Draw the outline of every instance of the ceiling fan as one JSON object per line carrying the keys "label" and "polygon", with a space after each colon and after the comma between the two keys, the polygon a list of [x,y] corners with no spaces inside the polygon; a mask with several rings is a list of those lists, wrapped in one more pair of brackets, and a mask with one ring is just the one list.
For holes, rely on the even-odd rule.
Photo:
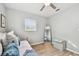
{"label": "ceiling fan", "polygon": [[41,11],[43,11],[45,7],[49,6],[53,8],[53,10],[54,8],[56,12],[60,10],[60,9],[56,7],[53,3],[44,3],[44,4],[40,10]]}

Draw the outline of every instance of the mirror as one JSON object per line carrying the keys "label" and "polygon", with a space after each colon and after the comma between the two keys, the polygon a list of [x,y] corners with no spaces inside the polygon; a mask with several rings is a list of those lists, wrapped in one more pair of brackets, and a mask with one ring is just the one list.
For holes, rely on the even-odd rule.
{"label": "mirror", "polygon": [[5,21],[5,16],[2,14],[0,14],[0,26],[1,28],[5,28],[6,26],[6,21],[5,23],[6,19]]}

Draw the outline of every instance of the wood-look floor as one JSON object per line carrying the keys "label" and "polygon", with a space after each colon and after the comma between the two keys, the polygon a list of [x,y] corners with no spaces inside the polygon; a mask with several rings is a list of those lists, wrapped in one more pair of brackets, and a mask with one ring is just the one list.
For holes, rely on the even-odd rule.
{"label": "wood-look floor", "polygon": [[79,56],[79,55],[72,52],[66,50],[64,51],[60,51],[52,46],[50,43],[41,43],[43,44],[33,45],[32,46],[39,55],[40,56]]}

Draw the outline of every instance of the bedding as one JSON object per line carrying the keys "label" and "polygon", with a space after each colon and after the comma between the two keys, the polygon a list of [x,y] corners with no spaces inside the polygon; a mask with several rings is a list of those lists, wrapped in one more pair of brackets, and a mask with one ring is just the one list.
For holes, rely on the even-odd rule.
{"label": "bedding", "polygon": [[34,51],[36,50],[31,49],[33,50],[26,50],[24,54],[22,55],[25,56],[37,56],[38,54]]}
{"label": "bedding", "polygon": [[18,46],[14,41],[9,43],[5,48],[3,54],[1,55],[6,56],[37,56],[38,55],[32,48],[26,40],[25,41],[21,41],[19,48]]}
{"label": "bedding", "polygon": [[19,51],[17,45],[13,42],[11,43],[9,43],[4,50],[4,51],[2,55],[5,56],[19,56]]}
{"label": "bedding", "polygon": [[[12,32],[7,33],[6,38],[7,36],[7,41],[8,41],[6,45],[7,46],[3,46],[3,51],[2,55],[5,56],[34,56],[38,54],[32,49],[32,48],[28,42],[29,41],[25,40],[20,41],[20,40],[14,33],[14,31],[10,31]],[[3,42],[3,44],[4,44],[4,43]]]}
{"label": "bedding", "polygon": [[22,40],[24,41],[20,41],[19,52],[20,50],[20,56],[37,56],[38,55],[36,51],[31,47],[27,40]]}
{"label": "bedding", "polygon": [[32,48],[28,42],[27,40],[22,40],[24,41],[20,41],[19,52],[20,50],[20,56],[24,56],[22,55],[24,54],[26,50],[32,50]]}

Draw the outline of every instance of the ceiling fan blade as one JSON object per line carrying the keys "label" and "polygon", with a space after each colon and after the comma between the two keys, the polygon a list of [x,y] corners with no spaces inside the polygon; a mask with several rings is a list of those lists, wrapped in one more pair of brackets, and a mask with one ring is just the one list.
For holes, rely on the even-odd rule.
{"label": "ceiling fan blade", "polygon": [[56,9],[56,12],[60,10],[61,9]]}
{"label": "ceiling fan blade", "polygon": [[56,9],[56,6],[54,4],[50,3],[50,6],[54,9]]}
{"label": "ceiling fan blade", "polygon": [[41,12],[45,7],[45,6],[44,4],[40,10]]}

